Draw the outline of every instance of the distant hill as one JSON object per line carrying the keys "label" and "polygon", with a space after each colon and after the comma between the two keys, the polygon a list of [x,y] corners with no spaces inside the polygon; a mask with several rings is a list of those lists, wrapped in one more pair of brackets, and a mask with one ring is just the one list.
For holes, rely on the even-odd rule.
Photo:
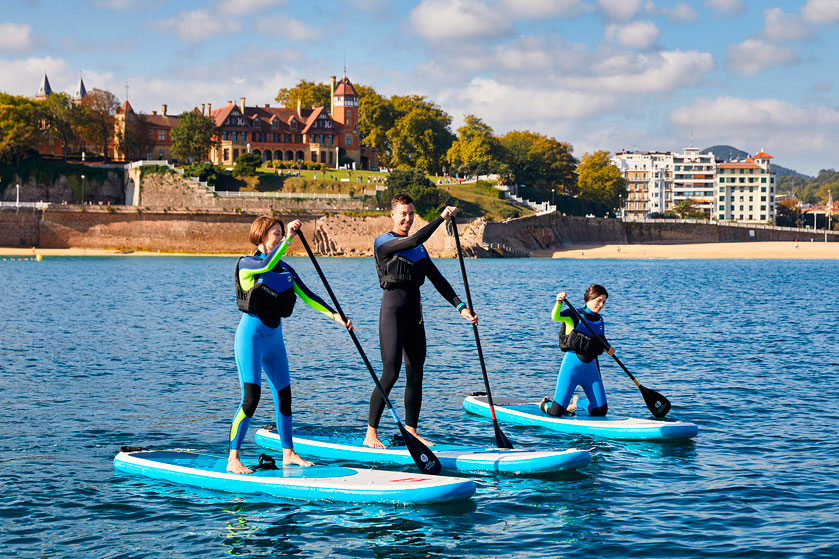
{"label": "distant hill", "polygon": [[[716,145],[701,150],[701,153],[713,153],[716,159],[727,161],[740,159],[741,160],[751,155],[730,145]],[[772,163],[771,168],[778,178],[788,176],[797,177],[801,177],[805,179],[810,179],[811,177],[788,168]]]}

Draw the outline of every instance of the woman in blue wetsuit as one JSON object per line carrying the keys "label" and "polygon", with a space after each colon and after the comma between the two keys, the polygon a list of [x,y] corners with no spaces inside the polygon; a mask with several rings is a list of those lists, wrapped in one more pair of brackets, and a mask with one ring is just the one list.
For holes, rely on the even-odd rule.
{"label": "woman in blue wetsuit", "polygon": [[[457,207],[446,207],[440,216],[412,235],[408,235],[414,220],[414,206],[412,198],[405,194],[397,194],[391,201],[392,231],[378,236],[374,243],[374,256],[379,279],[383,292],[379,320],[379,334],[382,362],[381,383],[388,394],[398,378],[404,355],[406,376],[405,401],[405,429],[426,444],[433,444],[418,435],[416,430],[422,401],[423,368],[426,356],[426,339],[420,292],[420,287],[427,277],[441,295],[468,321],[477,324],[478,319],[457,296],[451,286],[433,263],[423,244],[446,219],[455,215]],[[379,420],[384,409],[384,401],[378,390],[374,390],[370,400],[367,431],[362,444],[376,448],[386,447],[377,436]]]}
{"label": "woman in blue wetsuit", "polygon": [[282,335],[281,320],[291,315],[297,297],[316,310],[330,317],[347,328],[353,328],[349,320],[345,323],[335,311],[305,286],[291,266],[281,260],[295,232],[299,230],[302,222],[295,220],[289,224],[287,237],[283,238],[283,222],[271,216],[260,216],[252,223],[249,240],[259,248],[254,255],[240,258],[236,265],[235,284],[239,310],[243,313],[235,336],[235,354],[242,392],[242,400],[233,421],[229,434],[230,448],[227,470],[236,473],[252,473],[250,469],[243,465],[238,454],[261,395],[261,372],[265,371],[274,401],[276,425],[283,445],[283,464],[312,465],[294,451],[292,443],[291,394],[288,360]]}
{"label": "woman in blue wetsuit", "polygon": [[[597,356],[603,353],[604,347],[593,335],[592,331],[572,314],[570,310],[562,310],[562,304],[567,294],[563,292],[556,295],[556,303],[552,312],[552,319],[561,323],[559,338],[560,349],[565,352],[558,376],[553,401],[546,397],[539,406],[544,413],[554,416],[573,415],[576,408],[576,397],[572,400],[573,392],[578,385],[582,387],[589,401],[588,413],[592,416],[605,416],[607,412],[607,403],[604,385],[601,377]],[[601,285],[593,284],[586,291],[584,295],[585,306],[578,310],[597,335],[604,339],[604,322],[599,313],[602,309],[608,297],[606,289]],[[614,349],[610,345],[606,351],[609,355],[614,355]]]}

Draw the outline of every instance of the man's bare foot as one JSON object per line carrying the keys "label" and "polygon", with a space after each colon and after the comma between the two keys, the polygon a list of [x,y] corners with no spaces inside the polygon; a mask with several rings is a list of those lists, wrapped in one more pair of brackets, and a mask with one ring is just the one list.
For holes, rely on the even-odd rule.
{"label": "man's bare foot", "polygon": [[312,466],[313,463],[305,459],[300,456],[292,449],[283,449],[283,465],[297,465],[305,467]]}
{"label": "man's bare foot", "polygon": [[366,434],[362,445],[373,448],[378,448],[382,449],[387,448],[378,438],[377,433],[377,429],[368,426]]}
{"label": "man's bare foot", "polygon": [[233,473],[242,474],[249,474],[253,471],[247,467],[242,463],[240,459],[238,450],[231,449],[229,455],[228,464],[226,470]]}
{"label": "man's bare foot", "polygon": [[578,395],[574,395],[571,400],[567,409],[568,412],[575,412],[577,408],[577,401],[579,397]]}
{"label": "man's bare foot", "polygon": [[429,441],[418,435],[415,427],[410,427],[406,426],[405,429],[421,442],[427,446],[435,446],[435,444]]}

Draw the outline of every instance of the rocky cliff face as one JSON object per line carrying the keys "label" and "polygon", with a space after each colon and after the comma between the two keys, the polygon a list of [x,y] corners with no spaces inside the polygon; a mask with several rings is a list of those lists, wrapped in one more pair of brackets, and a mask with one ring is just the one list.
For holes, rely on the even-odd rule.
{"label": "rocky cliff face", "polygon": [[[118,173],[108,172],[105,180],[86,178],[82,189],[81,179],[77,176],[61,176],[48,180],[31,177],[26,181],[20,181],[20,202],[43,202],[76,204],[80,203],[83,195],[86,202],[100,203],[116,205],[125,203],[125,195],[122,177]],[[2,198],[5,201],[16,201],[17,191],[14,185],[19,181],[14,181],[13,185],[6,185]]]}
{"label": "rocky cliff face", "polygon": [[[373,256],[373,242],[378,235],[392,230],[392,221],[389,216],[369,217],[354,217],[338,214],[321,217],[315,222],[313,234],[315,249],[319,254],[350,256]],[[432,255],[445,257],[455,255],[454,241],[446,233],[445,226],[441,225],[424,245]],[[417,216],[412,229],[413,233],[428,223]]]}

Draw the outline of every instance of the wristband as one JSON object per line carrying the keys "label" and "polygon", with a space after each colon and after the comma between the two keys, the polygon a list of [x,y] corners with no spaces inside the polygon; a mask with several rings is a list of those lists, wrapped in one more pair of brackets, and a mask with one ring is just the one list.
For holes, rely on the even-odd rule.
{"label": "wristband", "polygon": [[465,303],[461,302],[456,308],[457,312],[459,312],[459,313],[467,306]]}

